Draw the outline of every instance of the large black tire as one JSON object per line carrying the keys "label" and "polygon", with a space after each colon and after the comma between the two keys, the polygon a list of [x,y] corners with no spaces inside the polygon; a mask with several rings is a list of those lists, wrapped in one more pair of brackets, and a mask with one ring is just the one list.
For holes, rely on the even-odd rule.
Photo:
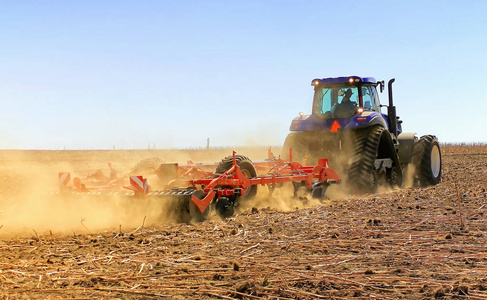
{"label": "large black tire", "polygon": [[306,141],[303,133],[295,132],[291,132],[293,133],[289,133],[285,140],[282,150],[281,154],[281,158],[288,161],[290,160],[290,148],[292,148],[293,157],[293,161],[297,162],[302,163],[305,155],[309,150],[306,144]]}
{"label": "large black tire", "polygon": [[[258,175],[255,167],[252,162],[248,157],[241,155],[235,155],[235,159],[237,164],[241,170],[243,174],[249,178],[254,178]],[[222,174],[229,170],[233,165],[233,156],[227,156],[220,162],[216,169],[215,174]],[[246,200],[251,199],[257,194],[257,185],[252,185],[246,189],[244,194],[241,198]]]}
{"label": "large black tire", "polygon": [[134,166],[130,172],[130,174],[135,175],[140,175],[155,171],[160,165],[164,163],[164,161],[156,157],[152,157],[140,161]]}
{"label": "large black tire", "polygon": [[424,135],[415,143],[413,151],[413,162],[415,169],[415,176],[420,186],[424,187],[437,184],[441,181],[442,169],[442,164],[440,147],[436,136],[432,135]]}
{"label": "large black tire", "polygon": [[375,169],[374,164],[376,158],[380,135],[384,129],[379,126],[365,129],[359,129],[354,132],[354,154],[348,170],[348,184],[354,193],[366,193],[375,191],[376,185],[376,178],[374,174]]}
{"label": "large black tire", "polygon": [[[381,126],[374,126],[364,129],[359,129],[354,132],[354,143],[353,156],[348,171],[348,185],[352,188],[352,192],[357,193],[370,193],[375,192],[378,185],[387,185],[393,187],[402,186],[402,172],[399,163],[389,131]],[[379,174],[375,168],[375,160],[388,158],[393,161],[393,167],[385,173]]]}

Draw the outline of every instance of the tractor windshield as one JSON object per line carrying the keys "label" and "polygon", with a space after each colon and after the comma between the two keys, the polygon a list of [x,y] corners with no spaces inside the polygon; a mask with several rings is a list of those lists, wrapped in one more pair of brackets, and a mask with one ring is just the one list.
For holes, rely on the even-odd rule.
{"label": "tractor windshield", "polygon": [[374,86],[362,86],[361,89],[363,104],[364,111],[377,111],[377,107],[379,107],[378,100],[378,96],[376,90]]}
{"label": "tractor windshield", "polygon": [[359,102],[358,88],[349,86],[345,87],[328,87],[316,86],[315,91],[313,113],[324,118],[350,118],[356,113]]}

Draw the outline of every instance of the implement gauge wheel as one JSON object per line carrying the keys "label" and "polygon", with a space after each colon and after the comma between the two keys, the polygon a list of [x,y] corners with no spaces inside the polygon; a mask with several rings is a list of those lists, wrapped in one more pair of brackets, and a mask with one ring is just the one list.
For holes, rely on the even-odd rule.
{"label": "implement gauge wheel", "polygon": [[[241,155],[235,155],[235,159],[237,164],[241,170],[244,175],[248,178],[254,178],[258,175],[255,167],[252,162],[248,157]],[[216,169],[215,174],[222,174],[228,171],[233,165],[233,156],[227,156],[220,162]],[[256,196],[257,190],[257,185],[250,185],[245,191],[245,195],[240,198],[247,200],[252,198]]]}
{"label": "implement gauge wheel", "polygon": [[441,181],[442,169],[442,164],[440,147],[436,136],[430,135],[424,135],[415,143],[413,151],[413,163],[415,167],[415,173],[420,186],[424,187],[437,184]]}

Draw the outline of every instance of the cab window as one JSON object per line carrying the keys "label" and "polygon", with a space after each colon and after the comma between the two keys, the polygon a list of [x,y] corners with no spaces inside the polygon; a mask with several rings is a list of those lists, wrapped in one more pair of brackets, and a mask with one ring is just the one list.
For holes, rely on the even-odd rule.
{"label": "cab window", "polygon": [[318,115],[325,118],[346,118],[351,117],[356,113],[356,109],[358,106],[359,101],[358,88],[356,87],[315,87],[314,104],[314,114]]}
{"label": "cab window", "polygon": [[363,104],[364,111],[376,111],[376,98],[375,89],[370,87],[371,86],[362,86],[361,88]]}

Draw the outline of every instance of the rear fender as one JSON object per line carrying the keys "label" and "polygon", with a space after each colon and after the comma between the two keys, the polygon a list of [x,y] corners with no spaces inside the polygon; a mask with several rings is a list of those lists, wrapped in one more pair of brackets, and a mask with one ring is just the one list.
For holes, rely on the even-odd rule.
{"label": "rear fender", "polygon": [[367,122],[366,126],[370,126],[379,125],[384,128],[388,128],[388,126],[386,121],[381,115],[377,113],[373,113],[372,117],[368,123]]}
{"label": "rear fender", "polygon": [[398,153],[399,161],[403,164],[407,164],[411,162],[412,160],[414,144],[415,140],[417,140],[416,133],[402,133],[398,135],[397,139],[399,144]]}

